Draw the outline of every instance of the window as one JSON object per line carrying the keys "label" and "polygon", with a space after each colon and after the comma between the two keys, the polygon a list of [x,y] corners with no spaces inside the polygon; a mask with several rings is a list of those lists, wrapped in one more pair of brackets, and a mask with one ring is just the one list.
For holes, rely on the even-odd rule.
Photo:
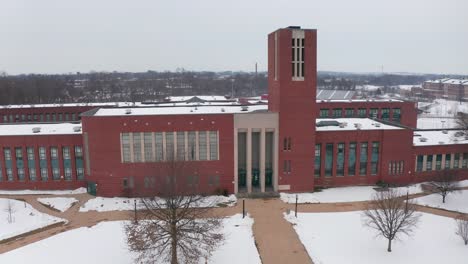
{"label": "window", "polygon": [[427,171],[431,171],[432,169],[432,167],[433,155],[428,155],[427,158],[426,165],[426,169]]}
{"label": "window", "polygon": [[84,178],[84,170],[82,167],[76,169],[77,171],[77,179],[79,180],[83,180]]}
{"label": "window", "polygon": [[156,157],[156,161],[160,161],[164,160],[163,153],[163,136],[162,132],[156,132],[155,135],[155,139]]}
{"label": "window", "polygon": [[367,115],[367,109],[365,108],[359,108],[358,111],[358,117],[366,117]]}
{"label": "window", "polygon": [[122,133],[122,148],[123,158],[123,162],[131,162],[131,155],[130,138],[130,134],[128,133]]}
{"label": "window", "polygon": [[417,163],[416,170],[417,172],[421,172],[423,169],[423,162],[424,156],[422,155],[418,155],[417,158]]}
{"label": "window", "polygon": [[436,157],[436,170],[441,170],[442,158],[442,154],[437,154]]}
{"label": "window", "polygon": [[195,160],[196,158],[196,133],[193,131],[189,131],[188,134],[188,160]]}
{"label": "window", "polygon": [[339,176],[344,176],[344,166],[345,148],[345,144],[343,143],[338,143],[337,150],[337,168],[336,175]]}
{"label": "window", "polygon": [[20,147],[16,147],[15,150],[16,159],[19,160],[17,159],[22,159],[22,148]]}
{"label": "window", "polygon": [[46,148],[44,147],[39,147],[39,157],[41,160],[45,160],[46,158]]}
{"label": "window", "polygon": [[4,148],[4,157],[5,161],[10,161],[11,159],[11,152],[10,148]]}
{"label": "window", "polygon": [[291,172],[291,160],[284,160],[283,165],[283,173],[286,174],[290,174]]}
{"label": "window", "polygon": [[455,153],[454,158],[454,162],[453,167],[454,169],[458,169],[460,164],[459,165],[460,155],[459,153]]}
{"label": "window", "polygon": [[207,141],[206,137],[207,133],[206,131],[200,131],[199,134],[199,160],[207,160]]}
{"label": "window", "polygon": [[333,161],[333,143],[328,143],[326,144],[325,155],[325,175],[326,177],[330,177],[332,175]]}
{"label": "window", "polygon": [[141,139],[142,141],[141,133],[132,133],[133,137],[133,152],[134,162],[142,162],[142,154]]}
{"label": "window", "polygon": [[35,160],[34,149],[33,147],[27,147],[27,154],[28,160],[33,161]]}
{"label": "window", "polygon": [[70,117],[68,113],[65,113],[65,121],[69,121],[70,119]]}
{"label": "window", "polygon": [[401,119],[401,109],[399,108],[393,108],[393,115],[392,117],[394,122],[400,123]]}
{"label": "window", "polygon": [[75,146],[75,157],[81,157],[83,156],[82,147],[80,146]]}
{"label": "window", "polygon": [[210,143],[210,160],[218,160],[218,132],[216,131],[210,131],[209,137]]}
{"label": "window", "polygon": [[37,179],[36,175],[36,171],[35,168],[29,168],[29,176],[31,181],[36,181]]}
{"label": "window", "polygon": [[147,188],[154,188],[155,186],[155,177],[154,177],[146,176],[148,177],[144,177],[144,187]]}
{"label": "window", "polygon": [[336,108],[334,109],[333,110],[333,117],[338,118],[342,117],[342,109],[340,108]]}
{"label": "window", "polygon": [[348,117],[353,117],[354,115],[354,109],[350,108],[346,108],[345,113],[345,117],[350,118]]}
{"label": "window", "polygon": [[363,142],[361,143],[360,154],[360,167],[359,169],[360,175],[367,175],[367,163],[368,155],[367,151],[368,147],[368,143],[367,142]]}
{"label": "window", "polygon": [[177,159],[180,160],[185,160],[185,132],[178,132],[176,133],[177,139]]}
{"label": "window", "polygon": [[372,118],[378,118],[378,109],[376,108],[371,108],[369,112],[369,117]]}
{"label": "window", "polygon": [[60,172],[59,168],[53,168],[52,171],[52,175],[54,180],[59,180],[60,178]]}
{"label": "window", "polygon": [[388,108],[382,108],[381,118],[384,120],[389,120],[390,118],[390,109]]}
{"label": "window", "polygon": [[400,164],[400,168],[398,173],[401,174],[403,174],[404,170],[404,161],[400,161],[399,164]]}
{"label": "window", "polygon": [[379,142],[373,142],[372,144],[372,148],[371,165],[371,175],[376,175],[378,171],[379,150]]}
{"label": "window", "polygon": [[463,153],[463,155],[462,168],[467,168],[468,166],[468,153]]}
{"label": "window", "polygon": [[210,187],[219,187],[220,182],[220,178],[219,175],[215,175],[213,176],[209,176],[208,183]]}
{"label": "window", "polygon": [[283,141],[283,150],[291,150],[291,137],[285,137]]}
{"label": "window", "polygon": [[24,181],[25,179],[25,173],[23,168],[18,168],[17,172],[19,181]]}
{"label": "window", "polygon": [[48,179],[48,169],[46,168],[41,168],[41,177],[42,181],[47,181]]}
{"label": "window", "polygon": [[357,144],[355,142],[351,142],[349,145],[349,149],[348,164],[348,176],[354,176],[356,172],[356,148]]}
{"label": "window", "polygon": [[[165,133],[166,143],[166,159],[167,161],[171,161],[175,159],[174,154],[174,133],[172,132],[167,132]],[[206,152],[206,149],[205,150]]]}
{"label": "window", "polygon": [[451,154],[446,154],[445,157],[445,163],[444,168],[446,169],[450,169],[451,158]]}
{"label": "window", "polygon": [[303,78],[304,76],[304,38],[293,38],[292,41],[292,74],[293,80],[299,78]]}
{"label": "window", "polygon": [[329,109],[320,109],[320,114],[318,115],[322,118],[329,117]]}
{"label": "window", "polygon": [[11,168],[6,168],[7,180],[9,181],[13,181],[13,172]]}
{"label": "window", "polygon": [[198,175],[191,175],[187,176],[187,185],[192,188],[193,188],[197,187],[198,183]]}
{"label": "window", "polygon": [[314,173],[315,177],[320,177],[320,173],[321,167],[320,168],[321,162],[321,144],[316,144],[315,147],[315,156],[314,169]]}
{"label": "window", "polygon": [[63,147],[62,149],[63,155],[63,159],[70,159],[70,147]]}
{"label": "window", "polygon": [[153,150],[152,133],[149,133],[145,132],[144,135],[144,154],[145,162],[153,162],[154,160]]}
{"label": "window", "polygon": [[58,159],[58,148],[56,147],[51,147],[50,149],[51,153],[50,156],[51,154],[51,159]]}

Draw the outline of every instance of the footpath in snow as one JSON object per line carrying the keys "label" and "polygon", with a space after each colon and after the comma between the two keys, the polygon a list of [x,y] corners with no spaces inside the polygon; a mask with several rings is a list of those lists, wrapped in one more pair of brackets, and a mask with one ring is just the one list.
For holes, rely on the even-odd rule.
{"label": "footpath in snow", "polygon": [[[145,209],[145,206],[141,203],[139,199],[118,197],[110,198],[101,197],[97,197],[87,201],[79,210],[81,212],[96,211],[100,212],[111,211],[119,211],[134,210],[136,199],[137,205],[138,210]],[[197,207],[210,207],[233,206],[237,201],[236,195],[231,195],[229,196],[208,196],[203,199],[202,203],[198,203]]]}
{"label": "footpath in snow", "polygon": [[442,196],[438,194],[433,194],[421,197],[414,200],[414,202],[420,205],[443,209],[453,211],[464,213],[468,213],[468,190],[464,190],[457,192],[448,194],[446,198],[446,202],[442,204]]}
{"label": "footpath in snow", "polygon": [[[135,254],[129,251],[125,242],[125,235],[123,229],[123,222],[119,221],[113,222],[102,222],[97,225],[90,228],[84,227],[61,233],[51,237],[0,255],[0,263],[24,263],[47,264],[62,264],[66,260],[66,264],[82,264],[87,259],[89,263],[112,264],[130,264],[135,263]],[[240,263],[261,264],[260,256],[255,246],[252,229],[253,219],[248,217],[242,220],[242,215],[238,214],[224,219],[223,224],[224,233],[226,237],[225,241],[213,254],[207,263],[222,264],[235,264]],[[86,255],[82,257],[69,257],[75,256],[77,252],[81,252]],[[206,260],[201,260],[199,264],[204,264]]]}
{"label": "footpath in snow", "polygon": [[50,198],[39,198],[37,199],[40,203],[55,209],[61,212],[65,212],[67,210],[76,203],[78,202],[78,200],[74,198],[56,197],[52,197]]}
{"label": "footpath in snow", "polygon": [[[36,210],[29,204],[22,201],[15,200],[11,199],[4,199],[0,198],[0,241],[9,238],[41,228],[45,227],[58,222],[66,222],[66,220],[48,215],[40,212]],[[12,216],[13,220],[10,224],[8,221],[8,217],[9,215],[6,211],[9,202],[13,211]],[[1,263],[9,263],[7,262],[0,262]],[[15,263],[21,263],[20,261]]]}
{"label": "footpath in snow", "polygon": [[[298,203],[327,203],[350,202],[367,201],[371,199],[373,195],[376,191],[377,186],[355,186],[351,187],[343,187],[331,188],[325,189],[321,191],[312,193],[280,193],[280,197],[283,202],[288,203],[295,203],[297,194],[298,198]],[[411,194],[421,193],[422,191],[420,183],[406,187],[392,188],[399,191],[404,196],[408,191],[410,195]]]}
{"label": "footpath in snow", "polygon": [[423,264],[438,264],[442,263],[459,264],[467,264],[468,256],[468,249],[460,238],[455,235],[455,223],[454,219],[423,213],[419,224],[412,237],[404,236],[399,240],[393,242],[391,253],[387,252],[387,242],[384,238],[376,237],[376,232],[362,226],[361,212],[348,212],[344,213],[299,213],[297,220],[292,213],[284,217],[292,223],[302,243],[315,263],[338,264],[348,263],[371,264],[391,264],[400,263]]}
{"label": "footpath in snow", "polygon": [[73,190],[0,190],[0,195],[67,195],[78,194],[82,194],[87,192],[87,189],[83,187]]}

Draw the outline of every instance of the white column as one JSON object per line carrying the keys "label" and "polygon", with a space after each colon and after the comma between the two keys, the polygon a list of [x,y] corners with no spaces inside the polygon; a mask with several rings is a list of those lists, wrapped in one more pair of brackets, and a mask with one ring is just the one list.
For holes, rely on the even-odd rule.
{"label": "white column", "polygon": [[236,128],[234,128],[234,169],[234,182],[233,180],[234,188],[234,193],[237,194],[238,192],[238,129]]}
{"label": "white column", "polygon": [[273,166],[273,188],[276,193],[278,190],[278,165],[279,153],[278,155],[279,147],[279,133],[278,129],[275,129],[274,133],[273,148]]}
{"label": "white column", "polygon": [[246,157],[247,163],[247,188],[247,192],[250,193],[252,192],[252,134],[252,130],[253,129],[249,128],[247,130],[247,153]]}
{"label": "white column", "polygon": [[265,128],[263,128],[261,129],[260,138],[260,184],[261,192],[265,192],[265,142],[266,138],[265,133]]}
{"label": "white column", "polygon": [[423,166],[422,170],[423,172],[426,171],[427,161],[427,155],[424,155],[423,158]]}

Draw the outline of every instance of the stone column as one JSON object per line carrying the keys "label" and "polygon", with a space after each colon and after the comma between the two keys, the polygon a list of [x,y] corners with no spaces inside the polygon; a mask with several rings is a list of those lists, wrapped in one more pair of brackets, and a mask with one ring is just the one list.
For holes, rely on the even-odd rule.
{"label": "stone column", "polygon": [[247,172],[247,180],[246,178],[247,184],[247,192],[250,193],[252,192],[252,129],[250,128],[248,128],[246,134],[247,132],[247,154],[246,156],[247,164],[246,168]]}
{"label": "stone column", "polygon": [[236,128],[234,128],[234,169],[234,182],[233,180],[234,188],[234,193],[237,194],[238,192],[238,129]]}
{"label": "stone column", "polygon": [[265,192],[265,142],[266,138],[265,133],[265,128],[263,128],[261,129],[260,138],[260,184],[261,192]]}

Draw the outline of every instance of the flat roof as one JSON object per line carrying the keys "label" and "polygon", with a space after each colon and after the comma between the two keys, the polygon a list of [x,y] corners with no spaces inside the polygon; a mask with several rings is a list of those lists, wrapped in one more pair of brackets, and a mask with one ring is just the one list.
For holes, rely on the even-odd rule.
{"label": "flat roof", "polygon": [[468,144],[468,139],[463,135],[461,131],[451,130],[436,130],[432,131],[415,131],[413,138],[413,146],[417,146],[445,145],[462,144]]}
{"label": "flat roof", "polygon": [[317,103],[326,102],[332,102],[330,103],[337,102],[350,102],[348,103],[357,102],[404,102],[403,100],[393,99],[329,99],[323,100],[317,99],[316,101]]}
{"label": "flat roof", "polygon": [[[17,123],[13,124],[8,124],[6,125],[0,124],[0,136],[12,136],[35,135],[63,135],[78,134],[82,134],[81,123],[53,123],[49,124],[41,123],[30,124],[24,123]],[[33,130],[39,131],[35,133]]]}
{"label": "flat roof", "polygon": [[334,119],[326,118],[317,118],[316,121],[316,131],[342,131],[365,130],[388,130],[393,129],[391,130],[403,129],[403,128],[395,126],[384,124],[380,122],[367,118],[338,118]]}
{"label": "flat roof", "polygon": [[247,106],[233,105],[215,106],[217,105],[209,106],[205,105],[201,106],[192,105],[194,106],[184,106],[162,107],[148,107],[126,108],[102,108],[97,110],[92,116],[132,116],[155,115],[163,115],[206,114],[223,114],[246,113],[257,111],[264,111],[268,110],[268,105],[249,105]]}

